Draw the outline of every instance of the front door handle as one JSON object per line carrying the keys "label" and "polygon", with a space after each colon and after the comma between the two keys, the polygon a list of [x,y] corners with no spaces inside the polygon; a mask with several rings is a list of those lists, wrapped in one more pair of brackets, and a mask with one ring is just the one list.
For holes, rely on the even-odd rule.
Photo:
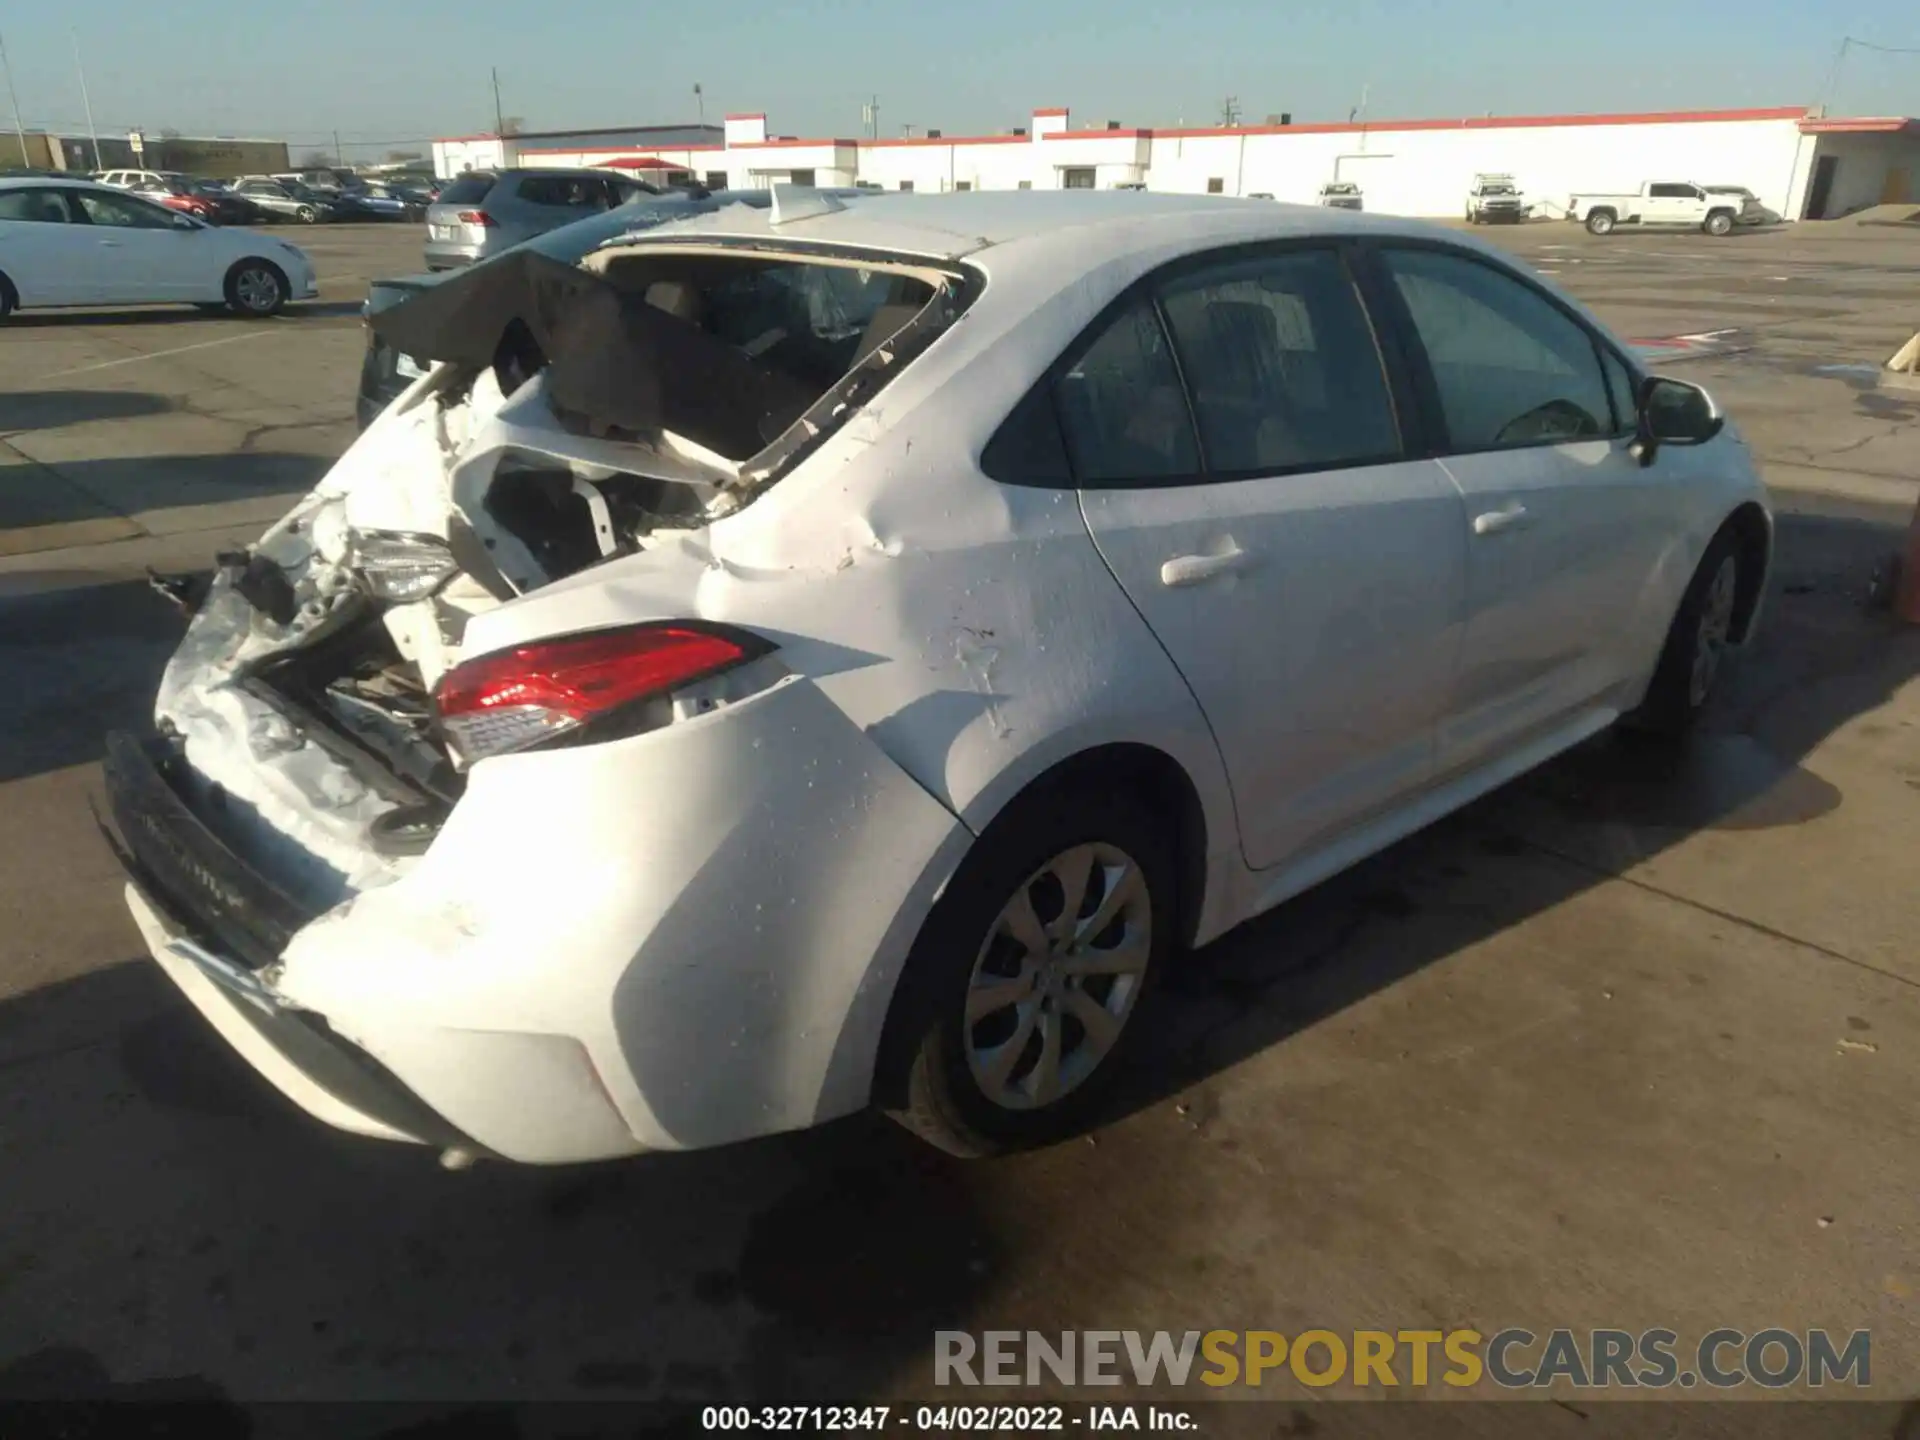
{"label": "front door handle", "polygon": [[103,239],[98,242],[101,247],[110,248],[118,248],[121,242],[110,239]]}
{"label": "front door handle", "polygon": [[1484,536],[1524,528],[1530,523],[1526,506],[1516,503],[1499,510],[1483,513],[1473,519],[1473,531],[1476,536]]}
{"label": "front door handle", "polygon": [[1171,558],[1163,563],[1160,574],[1163,585],[1172,588],[1191,586],[1244,568],[1251,560],[1247,554],[1229,541],[1227,551],[1217,555],[1187,555]]}

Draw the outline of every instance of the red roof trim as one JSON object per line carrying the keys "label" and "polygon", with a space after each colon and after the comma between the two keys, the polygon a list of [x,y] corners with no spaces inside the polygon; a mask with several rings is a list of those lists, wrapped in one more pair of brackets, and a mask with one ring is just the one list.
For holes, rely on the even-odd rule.
{"label": "red roof trim", "polygon": [[1102,129],[1092,130],[1071,130],[1047,133],[1039,138],[1045,140],[1113,139],[1150,137],[1160,132],[1145,128]]}
{"label": "red roof trim", "polygon": [[725,115],[724,119],[731,122],[736,121],[765,120],[766,112],[742,112],[740,113],[730,113]]}
{"label": "red roof trim", "polygon": [[786,137],[755,142],[735,142],[732,148],[743,149],[812,147],[855,147],[860,142],[844,138],[823,138],[815,139]]}
{"label": "red roof trim", "polygon": [[1034,118],[1060,116],[1067,116],[1070,111],[1066,108],[1045,108],[1035,109],[1030,113]]}
{"label": "red roof trim", "polygon": [[1030,135],[1001,135],[938,137],[921,137],[863,140],[856,142],[861,149],[965,145],[1002,144],[1026,144],[1030,142]]}
{"label": "red roof trim", "polygon": [[1911,130],[1920,131],[1920,119],[1909,117],[1844,117],[1829,119],[1803,119],[1799,126],[1800,132],[1808,134],[1850,133],[1901,133]]}
{"label": "red roof trim", "polygon": [[1752,109],[1572,115],[1469,117],[1449,119],[1387,120],[1358,123],[1317,123],[1171,129],[1155,129],[1155,137],[1178,138],[1297,133],[1313,134],[1412,131],[1733,122],[1800,119],[1806,114],[1803,106]]}

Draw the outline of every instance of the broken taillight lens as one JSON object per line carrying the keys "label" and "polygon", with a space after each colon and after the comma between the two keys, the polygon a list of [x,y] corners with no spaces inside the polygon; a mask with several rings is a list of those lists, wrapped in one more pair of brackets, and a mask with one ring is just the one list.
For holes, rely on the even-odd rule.
{"label": "broken taillight lens", "polygon": [[514,752],[620,714],[633,714],[635,706],[768,653],[774,646],[756,636],[721,627],[668,622],[570,635],[484,655],[450,669],[435,689],[434,702],[448,743],[463,766],[492,755]]}

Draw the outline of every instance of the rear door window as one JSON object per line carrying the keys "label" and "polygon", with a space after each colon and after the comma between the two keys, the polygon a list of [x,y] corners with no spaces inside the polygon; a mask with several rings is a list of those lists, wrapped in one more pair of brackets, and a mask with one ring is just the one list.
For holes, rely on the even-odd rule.
{"label": "rear door window", "polygon": [[1371,327],[1339,255],[1330,248],[1282,252],[1230,261],[1178,277],[1161,288],[1161,300],[1197,419],[1207,471],[1220,476],[1248,475],[1392,460],[1401,452],[1394,410]]}
{"label": "rear door window", "polygon": [[67,223],[70,219],[66,206],[58,192],[52,189],[22,189],[0,192],[0,221],[51,223]]}

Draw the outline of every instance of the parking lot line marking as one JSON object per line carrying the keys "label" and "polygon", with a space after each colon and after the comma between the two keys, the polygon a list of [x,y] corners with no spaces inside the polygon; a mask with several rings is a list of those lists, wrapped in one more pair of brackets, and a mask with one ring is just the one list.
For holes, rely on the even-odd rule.
{"label": "parking lot line marking", "polygon": [[54,372],[44,378],[59,378],[98,371],[230,344],[261,337],[274,332],[266,328],[246,333],[169,349],[135,355]]}

